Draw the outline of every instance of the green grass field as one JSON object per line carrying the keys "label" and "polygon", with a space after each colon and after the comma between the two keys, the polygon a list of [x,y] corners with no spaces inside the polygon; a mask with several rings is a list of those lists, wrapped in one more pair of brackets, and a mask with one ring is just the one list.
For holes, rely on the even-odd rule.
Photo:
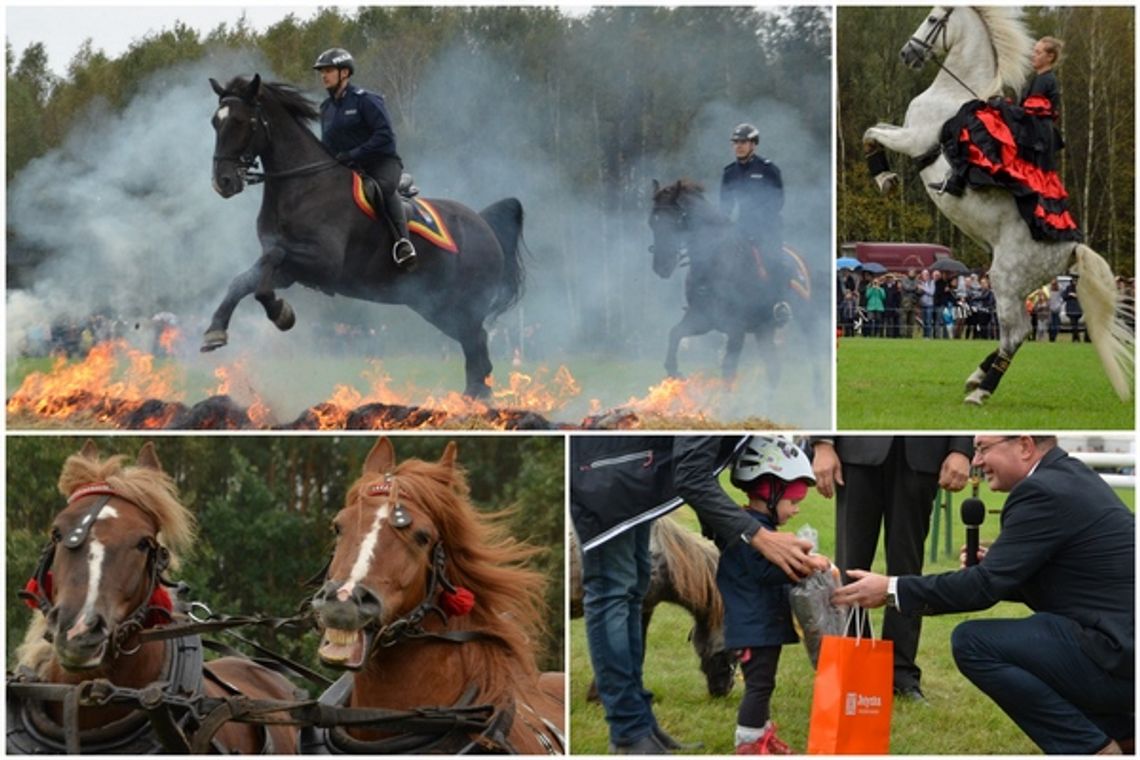
{"label": "green grass field", "polygon": [[844,430],[1113,430],[1132,430],[1135,422],[1135,401],[1121,402],[1111,388],[1091,343],[1073,343],[1064,335],[1056,343],[1028,342],[1020,349],[997,391],[983,408],[963,403],[965,378],[996,345],[993,341],[953,340],[901,340],[850,338],[841,339],[837,351],[837,428]]}
{"label": "green grass field", "polygon": [[[988,617],[1024,617],[1029,613],[1025,606],[1004,602],[987,611],[924,618],[917,662],[923,671],[923,687],[930,704],[896,703],[892,719],[891,754],[953,755],[1006,754],[1040,754],[1038,749],[993,702],[980,692],[957,671],[949,647],[950,632],[961,620]],[[649,631],[645,669],[645,687],[654,693],[656,715],[663,726],[683,742],[703,741],[703,753],[731,755],[737,707],[743,691],[740,680],[726,698],[709,697],[697,657],[687,639],[692,619],[679,607],[664,603],[657,608]],[[814,673],[802,644],[783,647],[772,705],[772,719],[778,724],[780,736],[798,753],[806,748]],[[585,701],[586,688],[592,677],[582,619],[571,621],[571,745],[573,754],[606,754],[608,735],[601,705]],[[820,552],[834,557],[834,504],[812,491],[801,506],[800,514],[784,529],[794,531],[807,522],[820,532]],[[965,541],[957,513],[961,493],[953,499],[953,556],[942,553],[931,562],[928,543],[926,573],[958,569],[957,548]],[[998,531],[998,515],[990,513],[982,527],[982,541],[993,540]],[[980,494],[990,510],[999,509],[1005,495],[989,493],[983,482]],[[697,531],[696,517],[686,506],[673,517]],[[1120,490],[1121,498],[1134,510],[1134,491]],[[876,632],[881,631],[882,609],[871,612]],[[881,549],[873,569],[884,572]],[[937,543],[942,547],[944,529]]]}

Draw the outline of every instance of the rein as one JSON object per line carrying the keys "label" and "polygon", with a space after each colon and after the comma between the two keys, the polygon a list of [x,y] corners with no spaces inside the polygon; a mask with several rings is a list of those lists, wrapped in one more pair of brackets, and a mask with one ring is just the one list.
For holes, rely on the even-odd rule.
{"label": "rein", "polygon": [[442,738],[454,732],[486,734],[500,723],[496,718],[502,712],[491,705],[472,705],[461,702],[451,707],[425,707],[408,710],[345,707],[308,699],[291,701],[270,699],[254,699],[240,695],[210,697],[200,694],[189,696],[165,691],[161,682],[140,689],[115,685],[105,679],[96,679],[76,684],[53,684],[30,681],[22,677],[9,675],[6,686],[10,698],[62,702],[67,713],[82,707],[131,706],[153,713],[160,708],[174,708],[184,713],[196,726],[172,746],[164,747],[169,752],[210,753],[214,736],[227,721],[266,725],[295,725],[334,729],[350,726]]}

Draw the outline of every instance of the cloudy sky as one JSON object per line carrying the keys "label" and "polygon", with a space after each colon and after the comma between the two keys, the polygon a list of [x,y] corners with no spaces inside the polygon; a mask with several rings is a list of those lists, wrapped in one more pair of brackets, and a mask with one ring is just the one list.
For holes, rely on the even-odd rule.
{"label": "cloudy sky", "polygon": [[311,17],[316,10],[316,5],[220,4],[192,6],[147,2],[130,6],[84,4],[64,6],[50,5],[9,5],[5,10],[5,37],[15,52],[17,61],[25,49],[32,43],[41,42],[46,45],[51,71],[64,76],[68,64],[85,39],[92,39],[94,48],[113,58],[125,52],[132,43],[154,33],[173,27],[176,21],[181,21],[205,34],[221,23],[234,25],[244,13],[249,24],[260,32],[292,12],[301,20]]}

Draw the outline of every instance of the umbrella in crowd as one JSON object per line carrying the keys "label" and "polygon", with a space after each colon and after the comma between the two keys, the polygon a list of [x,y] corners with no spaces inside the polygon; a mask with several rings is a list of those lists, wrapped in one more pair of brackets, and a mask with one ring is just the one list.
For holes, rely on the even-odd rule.
{"label": "umbrella in crowd", "polygon": [[849,269],[860,269],[864,266],[857,258],[849,257],[839,257],[836,262],[836,267],[838,270]]}
{"label": "umbrella in crowd", "polygon": [[863,271],[875,274],[882,274],[888,271],[885,266],[877,262],[868,262],[863,264]]}
{"label": "umbrella in crowd", "polygon": [[943,258],[936,261],[929,269],[954,274],[963,274],[969,272],[969,268],[961,262],[950,258]]}

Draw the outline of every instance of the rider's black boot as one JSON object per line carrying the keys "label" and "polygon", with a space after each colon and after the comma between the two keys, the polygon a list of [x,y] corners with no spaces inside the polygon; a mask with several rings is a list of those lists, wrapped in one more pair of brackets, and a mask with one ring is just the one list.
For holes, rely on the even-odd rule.
{"label": "rider's black boot", "polygon": [[398,268],[411,272],[417,264],[417,253],[409,238],[403,204],[396,193],[386,194],[385,201],[386,209],[398,236],[392,250],[393,259]]}

